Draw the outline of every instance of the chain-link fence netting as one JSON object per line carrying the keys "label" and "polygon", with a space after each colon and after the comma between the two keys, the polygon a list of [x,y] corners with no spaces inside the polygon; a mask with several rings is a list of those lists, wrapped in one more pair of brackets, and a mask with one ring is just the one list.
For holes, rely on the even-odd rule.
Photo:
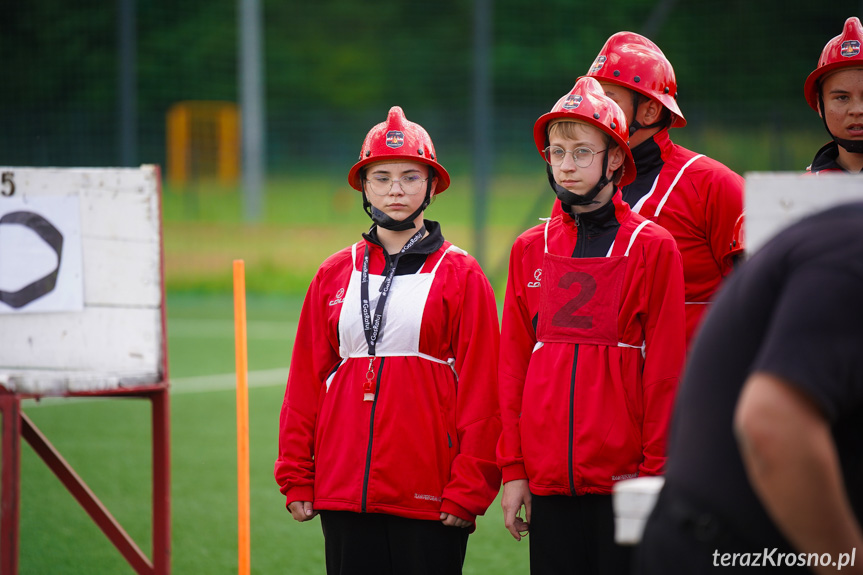
{"label": "chain-link fence netting", "polygon": [[[590,4],[553,0],[540,3],[500,0],[491,3],[491,97],[482,103],[491,107],[492,161],[496,170],[516,169],[532,153],[531,124],[586,71],[607,36],[619,30],[646,31],[665,52],[677,70],[681,107],[690,125],[674,133],[677,140],[715,156],[738,170],[801,170],[825,137],[820,121],[803,100],[802,85],[828,39],[838,34],[846,17],[861,14],[861,0],[840,1],[816,6],[809,2],[618,0]],[[173,104],[190,101],[238,102],[238,17],[236,0],[189,0],[179,3],[162,0],[36,0],[8,6],[0,23],[5,82],[0,92],[3,121],[0,155],[6,165],[105,166],[169,162],[167,116]],[[425,124],[455,172],[471,169],[475,21],[472,3],[447,0],[431,3],[319,1],[301,2],[263,1],[267,161],[269,174],[311,169],[345,171],[370,125],[382,120],[391,104],[402,105],[410,118]],[[132,9],[132,28],[123,27],[123,9]]]}

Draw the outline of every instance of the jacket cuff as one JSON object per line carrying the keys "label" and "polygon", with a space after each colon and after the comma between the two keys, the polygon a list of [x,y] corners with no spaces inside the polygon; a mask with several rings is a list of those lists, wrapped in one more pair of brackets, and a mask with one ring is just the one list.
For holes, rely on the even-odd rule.
{"label": "jacket cuff", "polygon": [[459,505],[449,500],[444,499],[441,505],[441,512],[447,513],[453,515],[470,522],[475,523],[477,517]]}
{"label": "jacket cuff", "polygon": [[502,483],[505,483],[516,480],[527,479],[527,475],[523,464],[513,464],[502,468]]}
{"label": "jacket cuff", "polygon": [[646,459],[638,466],[638,477],[647,476],[657,476],[664,475],[665,469],[666,458],[661,458],[660,460]]}
{"label": "jacket cuff", "polygon": [[444,499],[441,505],[441,512],[450,514],[470,522],[471,525],[468,529],[469,533],[473,533],[476,528],[476,515],[469,512],[459,505],[447,499]]}
{"label": "jacket cuff", "polygon": [[299,486],[288,489],[285,494],[286,498],[286,508],[291,503],[295,501],[305,501],[314,502],[314,488],[311,486]]}

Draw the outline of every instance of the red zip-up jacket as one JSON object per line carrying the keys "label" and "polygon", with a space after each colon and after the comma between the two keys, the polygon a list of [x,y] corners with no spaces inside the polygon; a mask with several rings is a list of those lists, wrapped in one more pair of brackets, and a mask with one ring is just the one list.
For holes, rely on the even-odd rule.
{"label": "red zip-up jacket", "polygon": [[[308,291],[301,313],[280,420],[279,449],[274,475],[287,502],[312,501],[315,509],[390,514],[410,518],[439,521],[442,511],[472,522],[490,506],[500,487],[500,475],[494,458],[500,427],[496,374],[499,334],[496,303],[489,283],[475,259],[443,240],[436,222],[425,220],[431,234],[402,256],[397,266],[372,367],[363,330],[357,283],[350,280],[360,271],[365,247],[370,249],[371,307],[376,305],[382,275],[391,260],[372,236],[329,257],[320,267]],[[374,400],[364,402],[364,385],[372,372]]]}
{"label": "red zip-up jacket", "polygon": [[670,138],[666,128],[632,150],[637,169],[636,180],[622,189],[623,197],[640,215],[657,223],[669,231],[675,239],[683,261],[686,296],[687,330],[687,346],[691,344],[700,323],[722,281],[732,270],[733,255],[742,251],[744,246],[734,243],[734,227],[744,208],[744,179],[718,161],[675,144]]}
{"label": "red zip-up jacket", "polygon": [[[502,433],[497,452],[504,482],[527,478],[531,492],[538,495],[610,494],[615,481],[642,475],[660,475],[664,468],[666,432],[685,351],[685,320],[683,274],[680,254],[670,233],[631,211],[618,190],[610,203],[576,220],[558,210],[548,223],[534,227],[518,237],[512,248],[503,315],[499,369]],[[545,246],[551,255],[571,257],[575,263],[626,254],[618,309],[609,310],[616,315],[616,344],[538,342],[542,283],[548,281],[544,263]],[[582,293],[575,289],[572,302]]]}

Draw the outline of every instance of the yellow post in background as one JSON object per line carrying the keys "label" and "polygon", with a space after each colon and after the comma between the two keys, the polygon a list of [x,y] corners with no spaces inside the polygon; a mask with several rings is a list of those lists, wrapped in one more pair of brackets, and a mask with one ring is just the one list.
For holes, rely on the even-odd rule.
{"label": "yellow post in background", "polygon": [[236,105],[226,103],[218,108],[218,120],[217,124],[218,138],[218,178],[221,183],[226,185],[234,183],[239,179],[239,169],[240,131],[239,114]]}
{"label": "yellow post in background", "polygon": [[233,271],[235,320],[235,335],[237,386],[236,393],[237,415],[238,512],[238,539],[239,549],[238,553],[239,575],[250,575],[250,492],[249,469],[249,433],[248,410],[248,368],[244,260],[233,260]]}
{"label": "yellow post in background", "polygon": [[235,184],[239,178],[240,166],[240,117],[237,104],[225,101],[181,101],[173,104],[168,111],[166,118],[166,152],[168,181],[173,185],[180,186],[192,180],[215,181],[227,186]]}
{"label": "yellow post in background", "polygon": [[189,130],[190,124],[188,107],[183,104],[175,104],[169,110],[167,117],[167,164],[168,180],[175,185],[185,184],[189,176],[189,168],[190,138]]}

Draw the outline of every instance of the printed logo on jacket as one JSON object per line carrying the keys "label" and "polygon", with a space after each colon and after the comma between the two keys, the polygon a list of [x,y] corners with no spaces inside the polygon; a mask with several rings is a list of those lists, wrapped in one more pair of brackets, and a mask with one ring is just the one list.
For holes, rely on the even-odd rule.
{"label": "printed logo on jacket", "polygon": [[336,294],[335,299],[329,302],[329,306],[332,306],[344,303],[344,299],[345,289],[341,287]]}

